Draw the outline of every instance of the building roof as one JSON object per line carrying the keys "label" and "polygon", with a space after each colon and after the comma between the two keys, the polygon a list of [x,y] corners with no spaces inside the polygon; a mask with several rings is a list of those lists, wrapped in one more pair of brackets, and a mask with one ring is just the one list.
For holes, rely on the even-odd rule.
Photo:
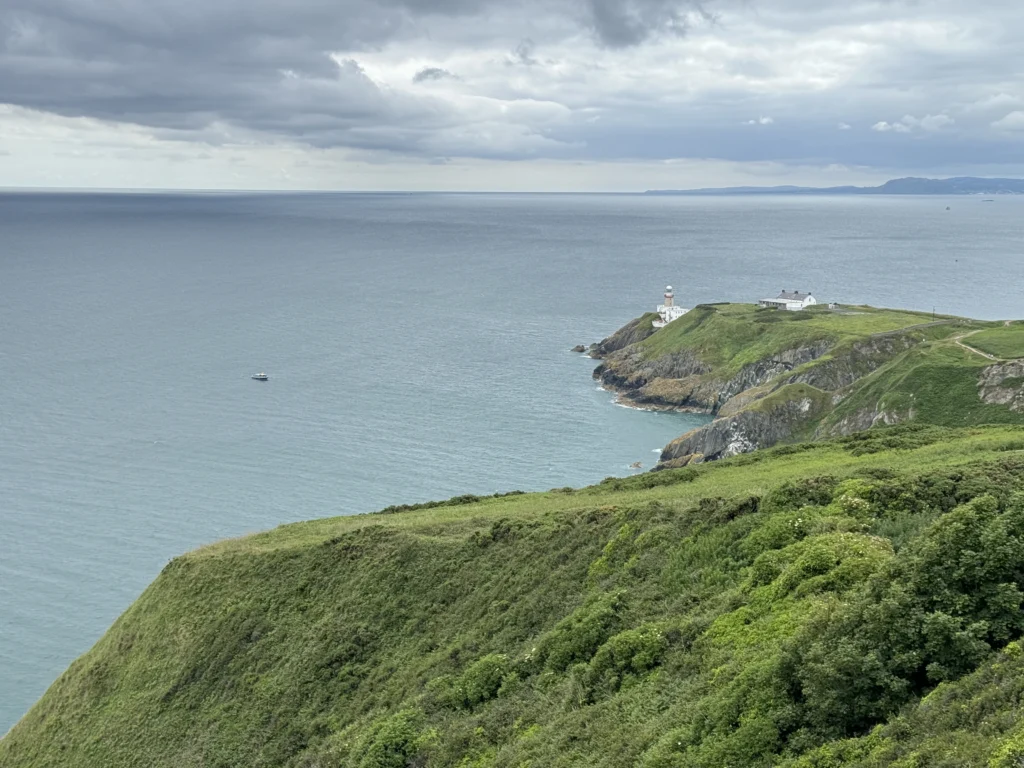
{"label": "building roof", "polygon": [[777,298],[784,300],[794,300],[801,301],[810,296],[810,293],[802,293],[799,291],[790,291],[782,290]]}

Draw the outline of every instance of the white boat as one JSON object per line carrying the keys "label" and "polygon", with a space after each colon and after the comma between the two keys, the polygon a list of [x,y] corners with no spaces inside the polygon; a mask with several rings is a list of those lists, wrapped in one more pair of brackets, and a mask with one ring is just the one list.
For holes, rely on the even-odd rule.
{"label": "white boat", "polygon": [[251,378],[255,380],[262,381],[267,381],[269,377],[266,373],[260,372],[262,373],[253,374]]}

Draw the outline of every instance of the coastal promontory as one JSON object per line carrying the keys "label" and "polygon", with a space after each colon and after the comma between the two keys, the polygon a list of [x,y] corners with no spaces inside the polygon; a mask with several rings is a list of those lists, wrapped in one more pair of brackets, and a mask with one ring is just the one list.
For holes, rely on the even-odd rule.
{"label": "coastal promontory", "polygon": [[849,434],[877,425],[914,421],[945,426],[1024,422],[1020,399],[1021,363],[1015,361],[1024,355],[1024,325],[861,306],[815,306],[796,312],[768,309],[748,304],[708,304],[695,307],[678,319],[623,345],[645,321],[639,317],[591,351],[603,360],[593,375],[629,403],[648,408],[696,410],[714,415],[715,420],[667,445],[661,456],[662,467],[722,458],[785,442],[795,442]]}

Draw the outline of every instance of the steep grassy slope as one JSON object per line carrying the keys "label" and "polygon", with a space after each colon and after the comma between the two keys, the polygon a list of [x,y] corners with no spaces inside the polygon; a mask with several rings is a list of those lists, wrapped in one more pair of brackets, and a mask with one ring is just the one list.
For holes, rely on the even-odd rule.
{"label": "steep grassy slope", "polygon": [[1011,768],[1024,757],[1024,659],[1016,641],[1024,632],[1024,428],[1006,426],[967,430],[903,426],[821,443],[781,447],[704,465],[609,481],[591,488],[480,499],[466,496],[439,505],[303,523],[198,550],[174,560],[90,652],[74,663],[0,745],[0,765],[11,768],[66,766],[358,766],[721,766],[954,765]]}
{"label": "steep grassy slope", "polygon": [[[860,413],[887,413],[900,420],[914,419],[931,424],[954,426],[1021,422],[1021,415],[1003,406],[984,402],[979,393],[979,378],[983,370],[992,365],[990,361],[954,343],[926,344],[909,351],[858,382],[825,420],[824,432],[852,415]],[[867,428],[871,423],[854,422],[853,429]]]}
{"label": "steep grassy slope", "polygon": [[774,444],[855,432],[879,423],[889,424],[912,420],[950,426],[1024,422],[1024,366],[993,358],[988,347],[1013,358],[1020,349],[1022,326],[867,307],[845,307],[837,311],[818,306],[798,313],[763,310],[751,305],[719,304],[698,306],[682,318],[636,342],[605,354],[594,376],[636,403],[661,407],[695,408],[718,415],[719,419],[670,443],[662,453],[662,466],[677,466],[725,457]]}

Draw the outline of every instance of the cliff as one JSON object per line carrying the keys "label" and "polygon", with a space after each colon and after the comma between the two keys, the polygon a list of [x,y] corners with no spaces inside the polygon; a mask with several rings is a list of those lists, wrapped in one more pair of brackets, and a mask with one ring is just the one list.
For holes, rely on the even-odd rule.
{"label": "cliff", "polygon": [[785,442],[848,434],[877,425],[919,420],[934,424],[955,426],[1022,421],[1024,397],[1018,362],[997,360],[984,350],[969,346],[971,341],[1024,357],[1024,338],[1021,326],[866,307],[844,307],[835,311],[820,306],[800,312],[765,311],[750,305],[721,304],[698,306],[682,318],[634,342],[607,352],[593,375],[627,401],[646,407],[695,410],[716,415],[716,420],[668,444],[661,455],[661,466],[678,466],[726,457]]}
{"label": "cliff", "polygon": [[599,358],[603,357],[626,347],[644,340],[656,331],[652,321],[658,318],[658,314],[651,311],[631,321],[610,336],[597,343],[590,346],[589,353],[592,357]]}
{"label": "cliff", "polygon": [[358,768],[528,766],[619,768],[734,766],[793,768],[896,765],[1012,768],[1024,761],[1024,619],[1024,427],[955,429],[904,425],[819,443],[780,447],[709,464],[607,481],[590,488],[446,502],[291,525],[177,557],[88,653],[76,661],[0,744],[3,768],[349,767]]}

